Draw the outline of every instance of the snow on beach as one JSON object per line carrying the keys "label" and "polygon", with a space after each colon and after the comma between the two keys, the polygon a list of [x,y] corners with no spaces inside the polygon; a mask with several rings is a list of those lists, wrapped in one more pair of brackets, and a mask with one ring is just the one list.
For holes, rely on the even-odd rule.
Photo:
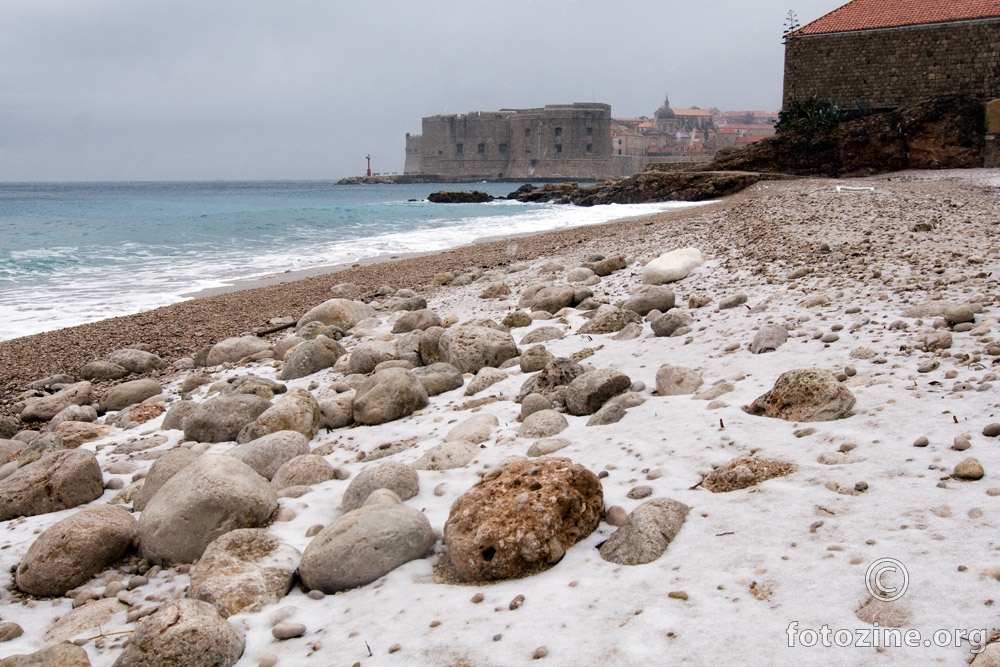
{"label": "snow on beach", "polygon": [[[579,333],[589,311],[570,308],[511,331],[516,342],[539,327],[558,327],[565,337],[542,343],[552,355],[627,374],[639,399],[615,425],[587,426],[589,417],[566,414],[568,446],[555,453],[601,475],[605,505],[631,511],[650,498],[671,498],[691,507],[686,521],[663,555],[648,564],[627,566],[604,561],[597,549],[616,529],[604,521],[550,569],[525,578],[472,586],[445,582],[434,568],[447,554],[439,540],[428,558],[410,561],[370,584],[332,595],[311,595],[298,584],[279,603],[228,618],[247,640],[239,665],[443,665],[582,664],[965,664],[1000,625],[994,601],[1000,594],[996,529],[1000,515],[1000,446],[982,430],[1000,419],[993,363],[1000,250],[994,241],[997,171],[907,173],[850,182],[874,190],[837,192],[838,180],[813,180],[763,184],[727,210],[678,220],[669,235],[604,240],[434,292],[427,307],[458,322],[508,316],[525,290],[538,283],[567,284],[567,273],[595,254],[628,257],[628,267],[587,283],[597,300],[618,304],[637,292],[645,263],[664,252],[687,246],[698,247],[707,261],[672,287],[679,308],[695,319],[686,334],[658,337],[644,318],[638,338]],[[502,380],[469,397],[465,386],[437,395],[412,415],[380,425],[320,430],[308,444],[349,477],[316,484],[304,496],[280,498],[279,517],[266,531],[301,552],[310,544],[309,528],[338,518],[344,492],[361,471],[388,460],[412,464],[467,418],[490,413],[499,422],[470,464],[453,470],[419,470],[419,492],[405,504],[421,511],[440,533],[455,499],[510,456],[525,456],[534,440],[518,437],[521,406],[513,401],[530,374],[513,365]],[[68,598],[34,599],[17,594],[10,575],[40,533],[77,509],[6,521],[0,560],[7,582],[0,601],[0,619],[21,625],[25,634],[0,645],[0,657],[39,650],[56,618],[68,616],[74,602]],[[785,371],[812,367],[836,373],[857,399],[851,416],[833,421],[794,422],[751,415],[741,409],[769,390]],[[97,454],[108,487],[131,485],[163,451],[180,446],[224,454],[234,443],[185,444],[181,430],[161,430],[162,416],[81,445]],[[713,494],[701,482],[712,469],[744,455],[791,463],[795,471],[744,489]],[[192,568],[153,568],[116,596],[134,612],[184,596]],[[123,610],[101,625],[65,637],[80,638],[93,666],[112,665],[134,625]],[[881,558],[893,558],[909,572],[905,594],[871,617],[865,570]],[[278,380],[281,364],[266,360],[206,369],[213,381],[191,392],[198,403],[216,394],[219,384],[247,373]],[[664,363],[693,369],[705,380],[694,395],[656,396],[656,373]],[[872,641],[873,621],[920,633],[917,647],[837,646]],[[389,340],[399,314],[380,307],[375,324],[341,340],[349,353],[362,341]],[[336,368],[282,383],[321,395],[344,378],[344,360]],[[789,338],[773,352],[752,354],[748,346],[766,323],[782,324]],[[146,569],[133,561],[127,570],[110,570],[75,590],[97,593]],[[943,303],[974,304],[975,321],[950,327],[935,313]],[[952,469],[970,455],[982,463],[986,476],[976,481],[956,479]],[[177,371],[163,385],[167,400],[176,402],[189,371]],[[278,641],[271,632],[276,623],[304,624],[301,637]],[[930,334],[950,333],[952,347],[924,352]],[[479,298],[488,285],[507,283],[510,297]],[[393,455],[362,463],[363,456],[403,443]],[[120,491],[109,487],[93,505],[111,502]],[[926,303],[925,316],[906,312]],[[882,583],[902,584],[891,572]]]}

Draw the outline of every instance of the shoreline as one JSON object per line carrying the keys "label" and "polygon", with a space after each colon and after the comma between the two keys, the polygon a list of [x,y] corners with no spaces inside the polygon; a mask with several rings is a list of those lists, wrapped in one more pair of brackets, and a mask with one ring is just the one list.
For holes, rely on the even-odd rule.
{"label": "shoreline", "polygon": [[[611,237],[620,237],[649,224],[664,224],[721,211],[750,196],[757,188],[751,188],[713,203],[645,216],[634,216],[599,224],[500,237],[443,251],[402,255],[398,259],[373,257],[348,265],[317,267],[190,293],[193,298],[155,309],[31,335],[0,342],[0,413],[28,383],[58,373],[77,375],[84,364],[125,346],[144,345],[169,362],[194,354],[203,347],[232,336],[250,333],[275,317],[297,317],[329,298],[330,287],[340,283],[355,283],[361,290],[361,299],[371,299],[382,285],[413,288],[428,297],[440,287],[431,282],[436,273],[460,270],[475,265],[487,270],[544,256],[555,255],[566,248]],[[510,252],[510,240],[518,239],[515,253]]]}

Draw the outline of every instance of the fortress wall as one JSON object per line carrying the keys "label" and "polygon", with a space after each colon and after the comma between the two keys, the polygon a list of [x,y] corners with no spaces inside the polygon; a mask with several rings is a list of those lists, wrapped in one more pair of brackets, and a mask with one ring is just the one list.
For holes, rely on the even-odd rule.
{"label": "fortress wall", "polygon": [[863,102],[872,108],[896,108],[935,96],[957,93],[995,98],[1000,96],[1000,19],[985,20],[900,28],[790,37],[786,40],[783,106],[813,98],[851,109]]}

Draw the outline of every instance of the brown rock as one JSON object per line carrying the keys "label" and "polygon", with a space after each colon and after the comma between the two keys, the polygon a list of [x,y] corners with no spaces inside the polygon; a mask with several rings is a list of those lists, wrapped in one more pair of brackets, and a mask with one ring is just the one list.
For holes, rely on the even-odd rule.
{"label": "brown rock", "polygon": [[754,400],[750,405],[743,408],[748,414],[784,419],[788,421],[831,421],[849,416],[856,400],[853,394],[829,372],[818,368],[790,370],[780,376],[771,390]]}

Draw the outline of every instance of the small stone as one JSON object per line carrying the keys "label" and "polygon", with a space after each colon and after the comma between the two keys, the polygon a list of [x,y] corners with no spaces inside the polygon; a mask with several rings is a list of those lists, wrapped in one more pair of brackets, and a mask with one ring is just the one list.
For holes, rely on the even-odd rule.
{"label": "small stone", "polygon": [[269,654],[260,658],[257,664],[257,667],[275,667],[278,663],[278,656],[273,654]]}
{"label": "small stone", "polygon": [[470,601],[475,604],[478,604],[484,601],[484,595],[480,593],[476,593],[472,597]]}
{"label": "small stone", "polygon": [[969,457],[954,467],[954,476],[960,479],[973,480],[980,480],[985,474],[983,467],[977,459]]}
{"label": "small stone", "polygon": [[23,633],[23,629],[19,624],[12,622],[0,622],[0,643],[9,641],[20,637]]}
{"label": "small stone", "polygon": [[131,576],[126,586],[128,590],[133,590],[138,587],[145,585],[149,583],[149,580],[146,576],[138,575]]}
{"label": "small stone", "polygon": [[839,341],[839,335],[834,332],[828,332],[822,335],[821,342],[829,344],[829,343],[833,343]]}
{"label": "small stone", "polygon": [[668,597],[674,599],[684,600],[688,600],[689,598],[688,594],[684,591],[672,591],[668,593]]}
{"label": "small stone", "polygon": [[617,527],[624,525],[628,518],[628,513],[623,507],[616,505],[609,507],[606,511],[605,520],[609,525]]}
{"label": "small stone", "polygon": [[401,650],[401,645],[397,643],[392,645],[388,648],[388,653],[392,654],[397,652]]}
{"label": "small stone", "polygon": [[956,436],[953,441],[952,449],[956,451],[965,451],[971,447],[971,443],[968,436],[963,434]]}
{"label": "small stone", "polygon": [[627,494],[628,498],[636,500],[649,497],[653,493],[653,489],[650,486],[643,485],[632,488]]}
{"label": "small stone", "polygon": [[840,444],[839,451],[843,453],[847,453],[854,450],[857,446],[856,443],[847,442]]}
{"label": "small stone", "polygon": [[855,491],[859,492],[863,492],[867,491],[869,487],[867,482],[862,481],[857,483],[856,483],[854,487]]}
{"label": "small stone", "polygon": [[319,600],[323,599],[326,595],[322,590],[317,589],[313,589],[308,592],[307,597],[314,600]]}
{"label": "small stone", "polygon": [[1000,423],[992,423],[983,428],[982,434],[987,437],[995,437],[1000,436]]}
{"label": "small stone", "polygon": [[517,595],[509,604],[509,609],[513,611],[517,609],[524,603],[525,599],[525,595]]}
{"label": "small stone", "polygon": [[925,436],[921,436],[914,441],[913,446],[916,447],[927,447],[929,444],[929,439]]}
{"label": "small stone", "polygon": [[857,371],[855,367],[851,366],[846,366],[844,369],[844,373],[849,377],[854,377],[857,373]]}
{"label": "small stone", "polygon": [[541,646],[536,648],[533,654],[532,658],[537,660],[544,658],[548,655],[548,650],[546,646]]}
{"label": "small stone", "polygon": [[306,625],[295,623],[277,623],[272,629],[272,635],[275,639],[284,640],[300,637],[304,635],[306,631]]}

